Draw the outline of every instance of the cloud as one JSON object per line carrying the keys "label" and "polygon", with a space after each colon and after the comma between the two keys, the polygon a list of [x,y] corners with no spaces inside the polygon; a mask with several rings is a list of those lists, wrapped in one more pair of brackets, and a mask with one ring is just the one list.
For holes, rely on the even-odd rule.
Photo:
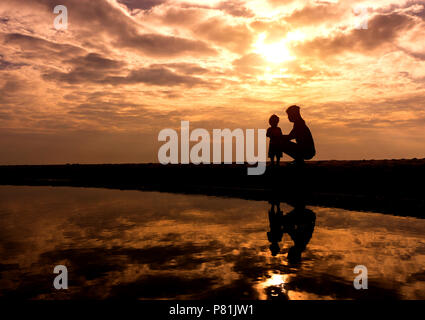
{"label": "cloud", "polygon": [[54,70],[50,70],[43,74],[43,78],[46,80],[55,81],[66,82],[70,84],[75,84],[95,82],[101,82],[109,75],[120,73],[126,64],[123,62],[110,59],[103,57],[99,54],[95,53],[90,53],[84,56],[80,56],[63,61],[63,64],[71,65],[71,70],[67,72],[58,71]]}
{"label": "cloud", "polygon": [[33,60],[39,58],[49,60],[53,58],[58,59],[71,58],[76,55],[84,53],[85,50],[73,45],[58,43],[43,39],[39,37],[16,33],[9,33],[7,34],[0,34],[0,37],[3,38],[3,44],[6,46],[11,46],[19,48],[18,55],[23,58],[30,60]]}
{"label": "cloud", "polygon": [[246,25],[240,24],[230,25],[220,18],[211,18],[195,27],[194,33],[199,36],[212,42],[217,45],[224,47],[231,51],[242,54],[246,52],[250,47],[254,39],[253,35]]}
{"label": "cloud", "polygon": [[285,17],[285,21],[289,23],[294,26],[306,26],[313,25],[325,22],[330,23],[335,23],[335,20],[340,20],[346,11],[346,9],[339,3],[317,3],[319,4],[308,5],[300,9],[297,9],[293,12],[287,17]]}
{"label": "cloud", "polygon": [[251,74],[256,74],[260,72],[264,65],[265,60],[259,55],[254,53],[253,53],[242,56],[241,58],[240,58],[233,61],[233,66],[235,67],[237,71],[244,73]]}
{"label": "cloud", "polygon": [[123,4],[129,8],[131,10],[137,9],[148,10],[154,7],[166,2],[168,0],[118,0],[118,2]]}
{"label": "cloud", "polygon": [[[98,42],[102,42],[104,46],[111,42],[117,47],[131,49],[150,56],[157,57],[161,57],[183,55],[191,55],[195,56],[204,55],[215,55],[215,50],[211,48],[205,43],[199,40],[195,40],[172,35],[151,32],[141,25],[136,23],[133,18],[127,15],[118,6],[114,6],[111,2],[103,0],[64,0],[60,3],[67,7],[69,14],[69,28],[87,40],[88,43],[93,46]],[[52,11],[56,4],[54,0],[22,0],[17,6],[30,5],[42,5],[45,14]],[[53,21],[53,13],[51,16]]]}
{"label": "cloud", "polygon": [[122,68],[126,64],[123,62],[114,60],[103,57],[97,53],[90,53],[85,56],[81,57],[77,57],[70,59],[64,62],[74,65],[79,68],[85,69],[108,70],[114,70]]}
{"label": "cloud", "polygon": [[154,64],[150,66],[153,67],[163,67],[175,70],[180,73],[185,74],[191,74],[189,75],[195,74],[202,75],[200,74],[205,74],[209,72],[209,70],[195,63],[189,63],[181,62],[179,63],[158,64]]}
{"label": "cloud", "polygon": [[179,26],[186,28],[190,28],[194,24],[200,21],[205,18],[206,12],[208,10],[203,10],[203,8],[183,7],[185,6],[179,7],[170,6],[172,7],[167,7],[162,10],[158,12],[151,12],[148,16],[144,15],[142,19],[150,18],[154,17],[159,19],[162,23],[166,25]]}
{"label": "cloud", "polygon": [[208,84],[203,80],[196,77],[184,75],[180,75],[169,70],[169,69],[158,67],[150,67],[131,71],[127,76],[121,77],[110,77],[103,79],[102,83],[117,85],[122,84],[133,84],[142,83],[150,85],[167,86],[171,86],[182,85],[190,87],[202,84]]}
{"label": "cloud", "polygon": [[215,55],[216,51],[208,46],[205,42],[178,37],[155,34],[134,34],[127,37],[118,39],[117,44],[122,47],[135,49],[153,57],[164,57],[185,56],[190,55],[194,56],[211,55]]}
{"label": "cloud", "polygon": [[[123,85],[141,84],[161,86],[177,86],[181,85],[189,87],[200,85],[207,85],[209,84],[200,78],[188,75],[178,74],[165,67],[153,65],[148,67],[131,70],[125,75],[112,75],[115,71],[119,72],[123,71],[118,68],[122,63],[99,57],[93,58],[94,55],[89,55],[89,58],[85,57],[82,60],[83,64],[79,64],[69,72],[52,71],[44,74],[43,78],[50,81],[54,81],[65,82],[71,84],[79,84],[88,83],[107,84],[116,86]],[[100,68],[90,64],[85,67],[86,60],[94,60],[98,63],[104,60],[109,63],[100,66]],[[73,60],[74,63],[81,60]],[[180,66],[180,69],[185,67]]]}
{"label": "cloud", "polygon": [[271,4],[273,6],[278,6],[287,5],[292,3],[297,0],[267,0],[267,2]]}
{"label": "cloud", "polygon": [[282,40],[287,34],[291,29],[290,25],[282,19],[278,20],[256,20],[251,23],[250,27],[258,33],[263,33],[265,32],[267,36],[265,40],[267,42],[273,42]]}
{"label": "cloud", "polygon": [[395,42],[400,34],[414,25],[414,21],[407,15],[396,13],[385,15],[375,15],[368,23],[368,29],[353,29],[348,33],[338,32],[329,37],[317,37],[311,41],[300,44],[296,49],[299,54],[304,55],[315,55],[322,58],[337,55],[346,52],[356,52],[365,54],[369,54],[376,49],[380,49],[384,46],[394,47]]}
{"label": "cloud", "polygon": [[[75,131],[92,130],[96,132],[96,142],[79,150],[79,143],[72,143],[66,157],[94,162],[144,160],[155,161],[155,144],[158,130],[165,127],[178,127],[181,119],[188,119],[197,126],[212,128],[265,127],[270,114],[282,112],[284,106],[296,103],[303,105],[303,114],[318,136],[318,146],[333,146],[318,154],[322,158],[359,154],[377,158],[391,154],[389,138],[392,126],[402,130],[403,148],[394,148],[394,154],[418,156],[425,147],[423,136],[423,101],[419,98],[425,88],[424,1],[366,0],[370,17],[367,30],[354,30],[356,19],[351,1],[270,0],[266,1],[222,0],[203,2],[188,0],[145,0],[62,0],[69,13],[68,30],[56,31],[53,26],[55,0],[9,0],[0,2],[0,124],[5,137],[0,142],[0,149],[8,150],[0,158],[23,163],[27,158],[33,161],[66,160],[65,156],[54,157],[34,149],[30,137],[38,132],[38,144],[45,150],[61,150],[60,138],[84,140],[81,135],[74,135]],[[136,140],[131,132],[143,132],[145,141],[152,144],[149,151],[124,150],[125,139]],[[269,55],[279,57],[279,51],[285,46],[293,60],[268,61]],[[372,135],[376,135],[376,146],[365,151],[362,147]],[[265,33],[264,47],[258,50],[257,38]],[[281,120],[282,131],[290,131],[290,123]],[[114,140],[114,148],[104,153],[109,140]],[[14,157],[8,157],[7,152],[13,152]]]}
{"label": "cloud", "polygon": [[219,4],[215,6],[215,8],[223,11],[233,16],[238,17],[247,17],[249,18],[254,16],[254,14],[250,9],[246,8],[243,1],[236,1],[229,0],[221,2]]}
{"label": "cloud", "polygon": [[12,70],[22,68],[20,67],[27,65],[23,63],[16,63],[9,61],[5,60],[3,57],[3,55],[0,55],[0,70]]}
{"label": "cloud", "polygon": [[225,13],[235,17],[241,17],[250,18],[256,15],[250,9],[246,7],[246,1],[236,0],[225,0],[213,5],[194,3],[182,3],[181,8],[193,8],[209,10],[215,10],[222,11]]}

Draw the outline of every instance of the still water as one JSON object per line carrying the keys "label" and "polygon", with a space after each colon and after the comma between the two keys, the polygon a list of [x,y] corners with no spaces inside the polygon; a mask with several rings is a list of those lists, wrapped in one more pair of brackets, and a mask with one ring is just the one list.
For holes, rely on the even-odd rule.
{"label": "still water", "polygon": [[[213,298],[256,299],[425,299],[425,220],[421,219],[309,206],[296,209],[287,204],[282,203],[271,211],[270,203],[235,199],[150,192],[58,187],[19,187],[1,186],[0,191],[0,298],[35,299],[204,299]],[[58,290],[53,288],[54,266],[62,264],[68,267],[69,290]],[[356,290],[352,284],[356,275],[352,271],[357,264],[368,268],[368,290]]]}

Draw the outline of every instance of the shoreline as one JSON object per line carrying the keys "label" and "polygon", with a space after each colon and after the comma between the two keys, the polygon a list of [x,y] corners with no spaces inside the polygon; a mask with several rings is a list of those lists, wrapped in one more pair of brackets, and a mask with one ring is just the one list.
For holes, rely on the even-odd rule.
{"label": "shoreline", "polygon": [[152,191],[240,198],[248,200],[292,202],[302,200],[307,205],[339,208],[358,211],[367,211],[414,217],[425,218],[425,186],[421,182],[425,181],[425,159],[406,160],[326,161],[310,161],[301,169],[283,162],[279,168],[267,167],[266,173],[261,176],[246,176],[247,165],[197,165],[125,164],[86,164],[48,165],[18,165],[0,166],[0,185],[29,186],[53,186],[90,187],[114,189]]}

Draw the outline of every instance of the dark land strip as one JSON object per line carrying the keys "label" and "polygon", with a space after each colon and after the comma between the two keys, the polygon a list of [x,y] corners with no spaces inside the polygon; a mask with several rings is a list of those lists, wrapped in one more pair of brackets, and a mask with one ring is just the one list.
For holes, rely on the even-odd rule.
{"label": "dark land strip", "polygon": [[290,203],[301,198],[308,205],[334,207],[359,211],[369,211],[425,218],[425,159],[406,160],[327,161],[310,161],[302,169],[283,162],[279,168],[267,167],[266,174],[259,176],[247,176],[247,165],[174,165],[148,164],[78,164],[56,165],[0,166],[0,185],[96,187],[126,190],[140,190],[233,197],[254,200],[277,200]]}

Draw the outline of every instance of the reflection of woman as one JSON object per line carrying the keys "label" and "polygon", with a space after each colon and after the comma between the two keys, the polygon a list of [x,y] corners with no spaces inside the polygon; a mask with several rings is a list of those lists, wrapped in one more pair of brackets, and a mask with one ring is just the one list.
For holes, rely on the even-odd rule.
{"label": "reflection of woman", "polygon": [[284,231],[289,234],[295,245],[289,249],[288,256],[288,261],[291,263],[296,263],[300,262],[302,253],[305,249],[311,238],[314,230],[316,216],[314,212],[308,209],[306,209],[304,205],[300,206],[297,206],[289,213],[284,217],[283,225]]}
{"label": "reflection of woman", "polygon": [[279,243],[282,239],[284,233],[288,233],[294,243],[294,245],[289,249],[288,256],[288,261],[291,263],[298,263],[301,259],[301,254],[305,249],[311,238],[314,230],[316,216],[314,212],[308,209],[306,209],[304,203],[296,204],[294,209],[284,216],[281,210],[279,202],[273,202],[269,212],[270,232],[267,232],[268,239],[271,243],[270,248],[272,255],[276,256],[280,251]]}

